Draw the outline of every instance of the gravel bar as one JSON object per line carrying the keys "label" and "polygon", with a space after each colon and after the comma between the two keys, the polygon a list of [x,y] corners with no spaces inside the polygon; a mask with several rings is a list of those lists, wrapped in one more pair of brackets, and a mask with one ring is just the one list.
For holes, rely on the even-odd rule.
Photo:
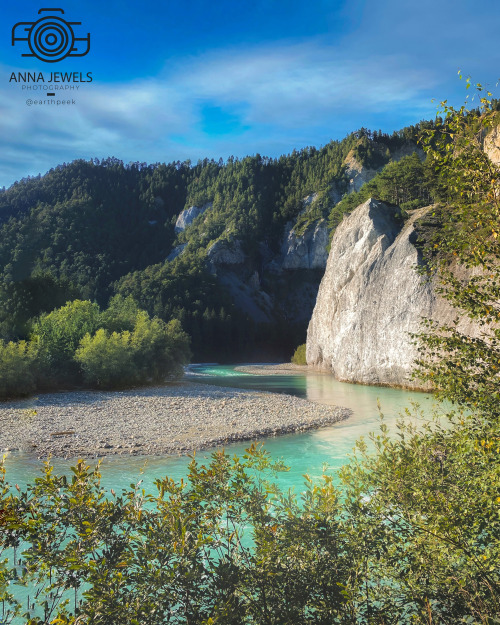
{"label": "gravel bar", "polygon": [[158,387],[109,392],[89,391],[77,391],[42,394],[37,397],[0,404],[0,452],[23,451],[44,459],[48,456],[68,458],[76,457],[91,458],[120,454],[145,455],[186,454],[192,451],[242,441],[307,430],[328,425],[349,417],[352,412],[348,409],[317,404],[290,395],[234,389],[197,383],[186,382]]}
{"label": "gravel bar", "polygon": [[307,365],[300,365],[292,363],[281,363],[277,364],[263,364],[241,365],[235,367],[235,371],[256,375],[303,375],[307,373],[312,373],[316,374],[321,373]]}

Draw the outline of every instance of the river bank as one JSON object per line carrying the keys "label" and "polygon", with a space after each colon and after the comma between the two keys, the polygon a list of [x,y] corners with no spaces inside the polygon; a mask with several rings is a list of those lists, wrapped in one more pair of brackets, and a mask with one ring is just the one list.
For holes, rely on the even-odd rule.
{"label": "river bank", "polygon": [[78,457],[87,458],[126,454],[143,455],[184,454],[237,441],[252,440],[286,433],[299,432],[331,424],[348,417],[352,413],[346,408],[321,405],[293,396],[265,392],[242,390],[189,382],[182,382],[158,387],[109,392],[97,391],[82,391],[42,394],[35,398],[14,401],[0,405],[0,451],[24,451],[41,458],[50,456],[67,458]]}
{"label": "river bank", "polygon": [[[280,363],[278,364],[263,364],[241,365],[235,366],[234,370],[243,373],[248,373],[254,375],[302,375],[313,370],[307,365],[300,365],[292,363]],[[314,373],[318,373],[316,370]]]}

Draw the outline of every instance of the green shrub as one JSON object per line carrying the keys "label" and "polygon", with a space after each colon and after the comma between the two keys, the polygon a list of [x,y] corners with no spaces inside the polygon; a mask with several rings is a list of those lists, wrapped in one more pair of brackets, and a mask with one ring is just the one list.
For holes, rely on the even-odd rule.
{"label": "green shrub", "polygon": [[81,341],[74,358],[81,366],[84,373],[84,379],[88,384],[106,388],[126,386],[137,381],[137,373],[134,361],[134,351],[130,341],[131,334],[127,331],[120,333],[114,332],[110,335],[107,331],[101,328],[93,336],[86,334]]}
{"label": "green shrub", "polygon": [[307,364],[306,357],[306,344],[301,344],[303,345],[298,346],[293,355],[291,359],[291,362],[295,364],[301,365],[305,365]]}
{"label": "green shrub", "polygon": [[6,342],[0,340],[0,397],[10,397],[27,395],[35,390],[36,386],[37,370],[37,360],[38,352],[36,343],[29,343],[25,341],[15,342]]}
{"label": "green shrub", "polygon": [[38,341],[40,352],[40,361],[44,375],[52,381],[56,380],[60,383],[62,381],[73,380],[78,376],[79,370],[74,358],[74,354],[81,340],[87,333],[93,334],[99,326],[100,311],[98,305],[89,301],[75,300],[47,314],[43,315],[34,323],[32,337]]}
{"label": "green shrub", "polygon": [[122,332],[126,330],[133,331],[137,316],[140,310],[138,305],[131,295],[125,296],[119,294],[112,297],[109,302],[107,309],[102,312],[101,316],[100,325],[110,332]]}
{"label": "green shrub", "polygon": [[114,332],[110,333],[101,327],[92,337],[89,333],[82,339],[75,355],[75,359],[80,365],[84,373],[84,378],[86,383],[104,388],[122,387],[132,384],[142,384],[150,382],[160,383],[167,377],[182,374],[182,365],[190,361],[189,337],[183,332],[179,322],[175,319],[168,324],[157,318],[150,319],[146,312],[140,311],[136,317],[133,331]]}

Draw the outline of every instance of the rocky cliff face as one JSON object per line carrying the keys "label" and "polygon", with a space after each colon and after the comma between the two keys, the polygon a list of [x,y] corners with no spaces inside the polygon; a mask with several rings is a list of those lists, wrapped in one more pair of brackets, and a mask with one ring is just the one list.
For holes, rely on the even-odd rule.
{"label": "rocky cliff face", "polygon": [[500,165],[500,125],[492,129],[485,139],[484,144],[484,149],[486,153],[492,162],[496,165]]}
{"label": "rocky cliff face", "polygon": [[381,169],[374,169],[368,168],[360,164],[353,155],[348,155],[344,163],[346,168],[345,173],[348,183],[348,192],[358,192],[365,183],[370,181]]}
{"label": "rocky cliff face", "polygon": [[[424,217],[428,209],[418,209],[403,226],[398,217],[398,210],[381,202],[370,199],[359,207],[338,226],[333,239],[325,273],[319,289],[317,300],[307,333],[307,363],[316,367],[332,371],[337,379],[352,382],[400,386],[415,388],[422,386],[411,380],[410,375],[417,353],[409,333],[419,333],[422,316],[432,318],[443,323],[450,323],[457,316],[449,304],[435,294],[432,285],[424,281],[415,269],[421,260],[416,245],[415,221]],[[477,331],[465,319],[458,328],[474,335]]]}
{"label": "rocky cliff face", "polygon": [[320,219],[310,224],[302,235],[297,235],[293,228],[289,230],[283,241],[282,250],[283,260],[280,266],[284,269],[324,269],[328,256],[326,249],[329,240],[327,223],[325,219]]}
{"label": "rocky cliff face", "polygon": [[[346,168],[345,173],[348,183],[348,192],[358,192],[364,184],[371,180],[383,169],[383,165],[377,168],[370,168],[360,164],[351,151],[345,159],[344,164]],[[422,161],[425,157],[424,151],[413,143],[408,142],[392,153],[389,159],[393,162],[399,161],[404,157],[409,156],[415,152]]]}
{"label": "rocky cliff face", "polygon": [[204,213],[207,210],[212,207],[213,204],[210,202],[202,206],[203,207],[192,206],[180,212],[175,225],[175,232],[178,233],[186,229],[199,215]]}

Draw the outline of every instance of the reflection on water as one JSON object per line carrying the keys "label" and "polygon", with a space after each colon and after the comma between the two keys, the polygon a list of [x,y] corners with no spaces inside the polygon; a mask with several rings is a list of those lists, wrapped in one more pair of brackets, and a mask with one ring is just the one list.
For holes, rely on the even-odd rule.
{"label": "reflection on water", "polygon": [[[234,366],[198,365],[190,367],[186,376],[187,380],[229,387],[285,393],[303,397],[315,402],[346,407],[352,410],[352,416],[348,419],[331,426],[301,434],[294,434],[266,439],[266,447],[275,459],[282,457],[291,467],[290,472],[280,474],[277,481],[285,488],[293,486],[300,490],[303,483],[303,474],[308,473],[312,476],[319,476],[325,463],[334,468],[341,466],[352,451],[356,440],[377,429],[379,422],[377,400],[379,400],[387,425],[393,429],[397,418],[411,402],[418,402],[427,414],[431,412],[432,396],[404,390],[356,385],[338,382],[328,375],[309,372],[291,375],[253,375],[236,371]],[[185,475],[189,459],[184,457],[152,457],[117,456],[106,458],[103,463],[103,486],[117,490],[128,487],[131,483],[141,479],[146,490],[152,490],[155,478],[166,475],[178,480]],[[7,475],[11,483],[25,484],[37,476],[41,463],[26,454],[11,454],[6,461]],[[242,454],[249,443],[240,443],[227,446],[227,451],[238,454]],[[67,471],[72,461],[53,459],[57,471]],[[210,452],[202,452],[197,457],[207,458]]]}

